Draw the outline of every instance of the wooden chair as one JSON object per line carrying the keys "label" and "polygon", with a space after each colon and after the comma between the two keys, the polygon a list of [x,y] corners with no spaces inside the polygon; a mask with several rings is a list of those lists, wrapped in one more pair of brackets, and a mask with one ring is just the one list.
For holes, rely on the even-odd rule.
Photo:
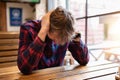
{"label": "wooden chair", "polygon": [[[106,60],[119,61],[120,61],[120,48],[115,48],[107,50],[104,51],[105,57]],[[112,58],[113,58],[113,59],[112,60]]]}
{"label": "wooden chair", "polygon": [[18,44],[19,32],[0,32],[0,68],[4,67],[8,67],[11,66],[16,65],[17,56],[18,50]]}

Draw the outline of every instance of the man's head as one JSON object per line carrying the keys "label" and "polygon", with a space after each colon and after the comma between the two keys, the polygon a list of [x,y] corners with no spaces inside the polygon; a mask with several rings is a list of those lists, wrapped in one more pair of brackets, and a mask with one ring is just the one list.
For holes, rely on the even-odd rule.
{"label": "man's head", "polygon": [[50,29],[49,34],[51,38],[52,39],[58,44],[62,44],[62,45],[67,42],[70,41],[71,38],[74,31],[73,24],[74,24],[74,20],[71,14],[69,14],[71,13],[61,7],[57,7],[54,11],[53,10],[50,16]]}

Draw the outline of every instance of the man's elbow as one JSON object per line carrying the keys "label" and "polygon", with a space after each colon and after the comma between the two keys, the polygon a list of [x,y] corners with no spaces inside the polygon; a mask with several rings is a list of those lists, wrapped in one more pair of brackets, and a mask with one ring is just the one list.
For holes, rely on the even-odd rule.
{"label": "man's elbow", "polygon": [[32,73],[32,69],[28,66],[24,66],[20,67],[22,68],[18,67],[21,73],[23,73],[25,75],[31,74]]}
{"label": "man's elbow", "polygon": [[84,66],[88,64],[89,60],[90,59],[79,62],[79,64]]}
{"label": "man's elbow", "polygon": [[84,66],[88,64],[88,61],[84,62],[79,64],[82,65]]}

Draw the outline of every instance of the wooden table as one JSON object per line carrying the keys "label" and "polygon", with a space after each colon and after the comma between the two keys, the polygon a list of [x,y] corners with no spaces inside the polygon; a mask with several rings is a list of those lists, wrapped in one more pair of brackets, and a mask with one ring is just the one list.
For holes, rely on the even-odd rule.
{"label": "wooden table", "polygon": [[[115,80],[115,75],[118,69],[118,65],[120,64],[116,63],[115,63],[103,61],[99,62],[101,61],[97,61],[93,63],[88,63],[88,65],[86,66],[81,66],[76,64],[76,65],[65,66],[50,68],[34,71],[32,74],[28,75],[24,75],[18,71],[17,67],[13,67],[13,69],[8,68],[4,69],[1,68],[0,71],[0,80]],[[5,71],[7,72],[4,72]]]}

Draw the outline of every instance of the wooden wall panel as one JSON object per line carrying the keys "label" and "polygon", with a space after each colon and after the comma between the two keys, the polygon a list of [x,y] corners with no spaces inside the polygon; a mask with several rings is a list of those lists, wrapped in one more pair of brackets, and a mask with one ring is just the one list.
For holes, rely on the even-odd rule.
{"label": "wooden wall panel", "polygon": [[0,2],[0,31],[7,31],[7,26],[6,13],[6,3],[4,2]]}

